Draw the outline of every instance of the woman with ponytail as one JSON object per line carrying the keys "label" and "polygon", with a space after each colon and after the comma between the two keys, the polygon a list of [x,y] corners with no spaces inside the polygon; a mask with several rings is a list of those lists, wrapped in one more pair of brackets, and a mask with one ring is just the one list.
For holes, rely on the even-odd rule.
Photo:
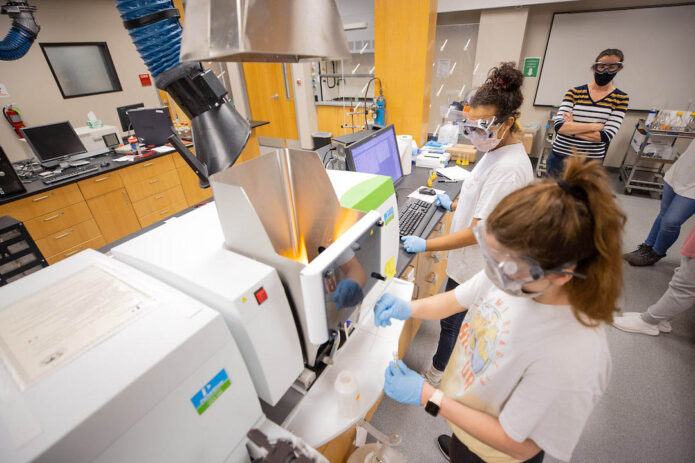
{"label": "woman with ponytail", "polygon": [[485,269],[454,290],[425,299],[408,302],[384,295],[375,306],[375,324],[388,325],[391,318],[441,319],[468,309],[454,352],[445,370],[440,389],[436,389],[400,361],[389,365],[386,372],[385,392],[397,401],[426,407],[429,413],[442,415],[452,428],[449,455],[452,462],[541,462],[545,452],[562,461],[569,461],[591,412],[606,388],[610,372],[610,359],[604,327],[618,310],[616,303],[622,288],[621,236],[626,218],[615,202],[607,177],[598,162],[569,157],[562,179],[531,184],[508,195],[493,210],[483,225],[473,229],[485,260]]}
{"label": "woman with ponytail", "polygon": [[[485,153],[462,186],[458,201],[452,201],[446,194],[438,195],[436,204],[454,213],[450,234],[427,240],[416,236],[403,236],[404,246],[407,252],[449,251],[448,256],[446,291],[450,290],[469,279],[483,268],[484,263],[472,231],[475,225],[483,222],[501,199],[513,191],[533,181],[533,169],[528,156],[517,135],[521,131],[518,123],[519,109],[523,101],[521,90],[524,75],[511,63],[503,63],[489,71],[488,78],[471,99],[469,110],[462,128],[463,133],[478,150]],[[465,314],[460,313],[440,321],[441,328],[439,342],[430,367],[425,372],[428,381],[436,387],[439,383],[453,349]]]}

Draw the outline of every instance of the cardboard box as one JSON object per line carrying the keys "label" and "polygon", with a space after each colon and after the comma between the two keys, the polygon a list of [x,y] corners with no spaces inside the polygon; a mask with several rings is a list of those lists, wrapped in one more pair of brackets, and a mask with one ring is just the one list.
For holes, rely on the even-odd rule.
{"label": "cardboard box", "polygon": [[477,150],[473,145],[457,144],[457,145],[447,148],[447,152],[451,154],[451,160],[463,160],[472,163],[476,161]]}
{"label": "cardboard box", "polygon": [[524,147],[526,152],[530,155],[532,153],[534,138],[536,134],[536,131],[524,130],[521,136],[521,141]]}

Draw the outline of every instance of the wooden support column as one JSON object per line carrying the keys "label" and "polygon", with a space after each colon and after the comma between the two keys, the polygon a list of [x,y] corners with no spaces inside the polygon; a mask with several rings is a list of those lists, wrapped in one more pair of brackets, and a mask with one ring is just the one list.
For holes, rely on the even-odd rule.
{"label": "wooden support column", "polygon": [[375,75],[381,79],[386,100],[387,123],[394,124],[396,133],[412,135],[419,146],[426,141],[429,112],[433,56],[435,39],[437,8],[437,0],[375,0]]}

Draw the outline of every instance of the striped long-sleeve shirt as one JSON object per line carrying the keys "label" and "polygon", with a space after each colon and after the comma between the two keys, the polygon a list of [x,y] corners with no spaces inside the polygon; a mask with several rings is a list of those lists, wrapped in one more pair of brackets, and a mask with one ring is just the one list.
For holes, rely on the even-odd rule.
{"label": "striped long-sleeve shirt", "polygon": [[[581,154],[591,158],[604,158],[608,144],[618,132],[628,107],[629,99],[627,94],[619,89],[615,89],[601,100],[594,102],[591,97],[587,85],[582,85],[568,90],[554,120],[554,125],[556,136],[552,146],[553,151],[561,155],[569,156],[574,154],[574,148]],[[572,114],[574,122],[583,123],[604,123],[604,129],[600,131],[601,141],[595,142],[583,140],[573,135],[565,135],[558,132],[564,123],[563,114]]]}

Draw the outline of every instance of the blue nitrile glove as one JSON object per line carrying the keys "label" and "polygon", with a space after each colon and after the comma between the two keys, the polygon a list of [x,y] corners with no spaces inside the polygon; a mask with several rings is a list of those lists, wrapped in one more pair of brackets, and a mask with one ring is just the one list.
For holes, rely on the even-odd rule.
{"label": "blue nitrile glove", "polygon": [[374,320],[376,326],[390,326],[391,324],[390,319],[406,320],[410,317],[411,311],[411,304],[404,300],[398,298],[391,294],[384,294],[377,302],[374,307]]}
{"label": "blue nitrile glove", "polygon": [[398,402],[415,405],[421,405],[421,396],[423,387],[425,382],[425,378],[407,367],[403,361],[398,360],[397,364],[391,361],[385,372],[385,383],[384,390],[387,395]]}
{"label": "blue nitrile glove", "polygon": [[437,194],[437,196],[435,200],[435,205],[440,206],[447,210],[451,212],[452,201],[450,197],[446,194]]}
{"label": "blue nitrile glove", "polygon": [[426,250],[426,240],[417,236],[412,235],[408,235],[401,238],[404,244],[405,251],[412,253],[423,252]]}
{"label": "blue nitrile glove", "polygon": [[332,301],[336,303],[337,310],[340,310],[345,307],[351,307],[356,305],[361,302],[364,297],[362,289],[356,281],[349,279],[343,279],[337,286],[332,296]]}

